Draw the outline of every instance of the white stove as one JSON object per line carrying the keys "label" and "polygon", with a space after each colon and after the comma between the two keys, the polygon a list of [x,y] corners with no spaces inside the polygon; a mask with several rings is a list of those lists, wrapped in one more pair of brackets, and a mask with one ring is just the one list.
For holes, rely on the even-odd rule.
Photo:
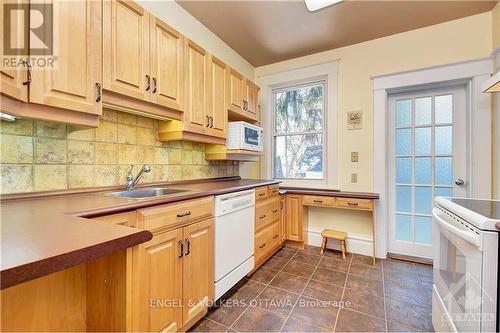
{"label": "white stove", "polygon": [[433,238],[434,258],[432,314],[432,319],[435,331],[464,332],[497,332],[499,327],[498,323],[499,315],[498,303],[499,231],[496,226],[500,226],[500,201],[473,199],[436,197],[434,201],[433,216]]}

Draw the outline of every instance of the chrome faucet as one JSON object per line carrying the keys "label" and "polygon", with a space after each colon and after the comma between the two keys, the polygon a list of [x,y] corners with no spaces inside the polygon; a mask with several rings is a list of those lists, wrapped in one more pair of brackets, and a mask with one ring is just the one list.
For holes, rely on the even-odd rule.
{"label": "chrome faucet", "polygon": [[134,167],[134,165],[132,164],[128,173],[127,178],[127,191],[132,191],[144,174],[149,172],[151,171],[151,167],[149,165],[145,164],[139,172],[136,177],[134,177],[132,172]]}

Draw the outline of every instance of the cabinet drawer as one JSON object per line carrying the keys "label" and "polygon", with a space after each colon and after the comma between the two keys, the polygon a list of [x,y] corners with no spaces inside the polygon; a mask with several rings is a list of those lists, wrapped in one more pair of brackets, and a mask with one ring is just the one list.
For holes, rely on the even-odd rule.
{"label": "cabinet drawer", "polygon": [[336,202],[335,197],[319,196],[304,195],[303,198],[303,205],[313,206],[324,207],[334,207],[336,206]]}
{"label": "cabinet drawer", "polygon": [[268,186],[268,196],[271,197],[279,196],[279,186],[277,183],[276,185],[272,185]]}
{"label": "cabinet drawer", "polygon": [[255,261],[257,261],[268,253],[280,243],[279,230],[279,223],[278,221],[268,226],[257,234],[255,238]]}
{"label": "cabinet drawer", "polygon": [[179,224],[183,224],[199,220],[213,216],[213,197],[207,197],[205,198],[195,199],[172,204],[161,205],[149,208],[138,210],[138,227],[139,227],[149,230],[154,230],[167,227],[172,227]]}
{"label": "cabinet drawer", "polygon": [[255,190],[255,195],[256,201],[263,200],[267,198],[268,196],[268,190],[267,186],[263,186],[261,187],[257,187]]}
{"label": "cabinet drawer", "polygon": [[337,198],[336,203],[337,207],[340,208],[363,210],[372,211],[373,209],[373,204],[372,200],[366,199],[344,198]]}
{"label": "cabinet drawer", "polygon": [[280,201],[279,196],[275,198],[270,198],[264,201],[259,202],[256,206],[255,217],[255,230],[258,231],[270,223],[274,221],[279,220],[280,212]]}

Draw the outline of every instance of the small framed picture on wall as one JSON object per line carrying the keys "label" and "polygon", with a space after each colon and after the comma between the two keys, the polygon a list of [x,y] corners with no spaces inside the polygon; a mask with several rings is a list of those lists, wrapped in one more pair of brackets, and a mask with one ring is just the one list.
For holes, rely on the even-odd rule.
{"label": "small framed picture on wall", "polygon": [[355,111],[351,111],[347,113],[347,129],[349,130],[353,130],[362,129],[362,112],[361,110],[357,110]]}

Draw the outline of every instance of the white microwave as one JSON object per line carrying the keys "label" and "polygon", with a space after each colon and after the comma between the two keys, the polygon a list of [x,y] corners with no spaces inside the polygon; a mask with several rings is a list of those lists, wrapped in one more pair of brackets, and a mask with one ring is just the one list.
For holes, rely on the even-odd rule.
{"label": "white microwave", "polygon": [[239,121],[235,122],[228,122],[228,136],[226,144],[227,149],[250,150],[255,151],[263,151],[263,129],[243,121]]}

